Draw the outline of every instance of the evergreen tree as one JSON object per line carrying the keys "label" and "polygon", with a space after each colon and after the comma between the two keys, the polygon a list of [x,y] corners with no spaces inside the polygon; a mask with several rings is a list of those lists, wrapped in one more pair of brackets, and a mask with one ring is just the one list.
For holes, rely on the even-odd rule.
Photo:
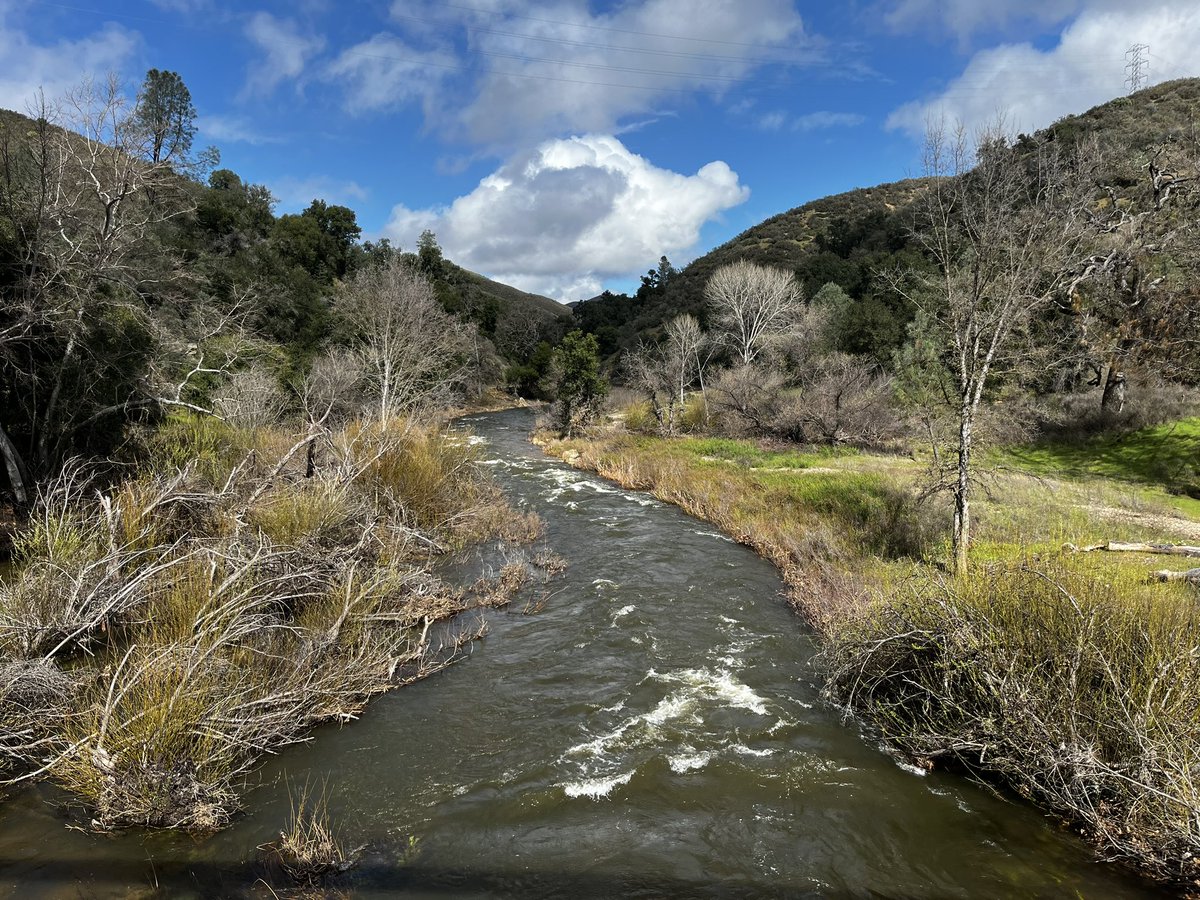
{"label": "evergreen tree", "polygon": [[189,91],[178,73],[151,68],[137,96],[135,116],[137,123],[146,130],[148,141],[147,154],[153,163],[182,161],[189,155],[196,130],[196,111]]}
{"label": "evergreen tree", "polygon": [[595,335],[583,333],[577,329],[566,334],[555,355],[555,361],[559,373],[557,389],[558,397],[558,416],[560,431],[563,435],[569,435],[575,425],[584,423],[595,414],[598,404],[607,395],[608,383],[599,370],[599,347]]}

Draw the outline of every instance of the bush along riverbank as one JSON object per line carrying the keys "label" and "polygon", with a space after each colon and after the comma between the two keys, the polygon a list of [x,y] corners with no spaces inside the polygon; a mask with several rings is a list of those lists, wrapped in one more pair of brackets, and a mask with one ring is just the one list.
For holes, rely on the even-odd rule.
{"label": "bush along riverbank", "polygon": [[820,633],[824,647],[818,659],[829,699],[872,725],[886,741],[924,766],[963,769],[1001,782],[1060,816],[1093,842],[1102,858],[1134,866],[1160,881],[1186,888],[1200,884],[1200,614],[1193,587],[1149,583],[1146,576],[1152,556],[1073,552],[1108,540],[1155,541],[1192,539],[1199,529],[1162,489],[1101,478],[1055,481],[1012,473],[998,477],[980,507],[970,576],[947,575],[949,512],[932,502],[917,502],[921,466],[908,458],[847,451],[807,451],[725,439],[652,437],[599,428],[581,440],[538,439],[547,453],[683,508],[775,562],[788,584],[790,602]]}
{"label": "bush along riverbank", "polygon": [[17,533],[11,570],[0,585],[0,771],[9,784],[48,778],[83,800],[91,828],[134,826],[210,829],[225,825],[238,806],[238,789],[263,753],[302,739],[320,722],[352,720],[373,694],[430,674],[452,661],[462,644],[483,632],[481,616],[441,630],[432,626],[479,605],[503,605],[526,579],[508,571],[465,589],[445,583],[433,572],[438,555],[485,538],[526,543],[537,536],[541,523],[508,507],[462,437],[399,419],[374,424],[352,423],[338,432],[235,428],[214,418],[173,418],[147,438],[135,473],[122,478],[72,465],[43,489],[29,522]]}

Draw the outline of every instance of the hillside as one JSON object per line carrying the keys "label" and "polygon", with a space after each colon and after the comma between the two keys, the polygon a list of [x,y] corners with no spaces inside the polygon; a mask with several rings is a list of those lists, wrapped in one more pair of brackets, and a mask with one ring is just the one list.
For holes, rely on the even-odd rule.
{"label": "hillside", "polygon": [[[597,334],[606,355],[634,346],[641,337],[652,337],[663,322],[681,313],[704,314],[703,290],[709,276],[719,266],[741,259],[794,271],[810,298],[829,282],[838,285],[851,299],[840,338],[843,350],[871,355],[884,363],[903,340],[911,313],[897,298],[877,286],[874,273],[891,267],[921,265],[921,256],[910,242],[911,204],[926,180],[917,178],[855,190],[814,200],[769,218],[693,261],[664,288],[643,288],[633,297],[608,294],[576,305],[575,314],[580,326]],[[1119,198],[1145,176],[1146,161],[1155,148],[1192,134],[1200,100],[1200,79],[1183,79],[1158,85],[1128,97],[1120,97],[1077,115],[1066,117],[1032,137],[1020,136],[1018,146],[1033,140],[1059,141],[1067,145],[1094,137],[1102,155],[1100,182],[1115,187]]]}
{"label": "hillside", "polygon": [[[316,200],[303,214],[277,214],[267,186],[244,183],[237,174],[223,168],[211,173],[204,185],[199,178],[207,173],[198,166],[184,171],[165,173],[184,208],[159,235],[168,245],[187,253],[192,276],[209,282],[209,290],[218,297],[231,296],[248,284],[254,284],[262,300],[255,325],[265,337],[294,349],[302,358],[333,338],[327,308],[339,282],[345,282],[372,253],[387,246],[359,243],[360,230],[353,210]],[[444,308],[476,323],[507,363],[524,361],[539,339],[558,340],[571,313],[551,298],[531,294],[464,269],[438,256],[436,266],[425,271],[434,281]],[[38,122],[16,111],[0,108],[0,153],[7,153],[14,173],[32,177]],[[0,278],[4,277],[8,231],[0,221]],[[48,133],[74,141],[82,138],[52,124]],[[418,264],[417,254],[408,254],[414,264]]]}
{"label": "hillside", "polygon": [[831,281],[841,287],[851,298],[858,333],[848,337],[847,350],[867,353],[881,347],[886,355],[901,342],[910,313],[893,297],[876,289],[872,272],[910,260],[908,208],[924,181],[911,179],[821,198],[774,216],[693,261],[662,288],[642,288],[634,298],[609,294],[576,305],[575,315],[582,328],[598,333],[603,353],[611,354],[635,345],[640,337],[652,334],[664,322],[681,313],[690,313],[704,320],[703,288],[714,269],[740,259],[794,271],[810,297]]}
{"label": "hillside", "polygon": [[460,270],[466,273],[468,281],[481,293],[494,297],[500,302],[532,315],[548,317],[555,319],[568,317],[571,311],[562,304],[546,296],[525,292],[506,284],[498,282],[468,270]]}

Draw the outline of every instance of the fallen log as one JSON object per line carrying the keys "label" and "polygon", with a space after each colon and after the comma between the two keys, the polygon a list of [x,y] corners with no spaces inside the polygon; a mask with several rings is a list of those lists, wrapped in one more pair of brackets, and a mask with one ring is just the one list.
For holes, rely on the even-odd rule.
{"label": "fallen log", "polygon": [[1178,545],[1153,543],[1109,541],[1105,543],[1081,547],[1068,543],[1064,548],[1074,552],[1092,552],[1096,551],[1117,552],[1132,552],[1200,558],[1200,546]]}
{"label": "fallen log", "polygon": [[1182,571],[1160,570],[1152,573],[1152,579],[1159,582],[1165,582],[1184,581],[1196,584],[1200,584],[1200,568],[1194,568],[1188,570]]}

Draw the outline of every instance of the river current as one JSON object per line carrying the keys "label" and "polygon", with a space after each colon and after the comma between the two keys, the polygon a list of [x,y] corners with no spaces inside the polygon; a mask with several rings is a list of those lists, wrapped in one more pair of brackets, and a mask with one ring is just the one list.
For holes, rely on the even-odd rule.
{"label": "river current", "polygon": [[[211,838],[134,833],[103,837],[66,829],[61,795],[45,785],[19,792],[0,803],[0,889],[12,897],[272,896],[258,879],[254,848],[275,837],[289,815],[289,786],[322,785],[344,844],[364,847],[361,861],[341,885],[351,896],[470,897],[1156,897],[1137,879],[1093,861],[1086,846],[1035,810],[958,777],[920,772],[884,751],[868,733],[820,700],[812,637],[783,601],[780,575],[750,551],[668,505],[545,458],[526,440],[533,414],[516,410],[464,419],[494,476],[517,504],[544,517],[549,544],[569,565],[530,614],[521,598],[509,610],[488,612],[489,634],[470,646],[468,657],[435,676],[374,700],[358,723],[318,731],[313,740],[270,759],[235,826]],[[454,562],[462,577],[502,563],[497,548],[482,548]]]}

